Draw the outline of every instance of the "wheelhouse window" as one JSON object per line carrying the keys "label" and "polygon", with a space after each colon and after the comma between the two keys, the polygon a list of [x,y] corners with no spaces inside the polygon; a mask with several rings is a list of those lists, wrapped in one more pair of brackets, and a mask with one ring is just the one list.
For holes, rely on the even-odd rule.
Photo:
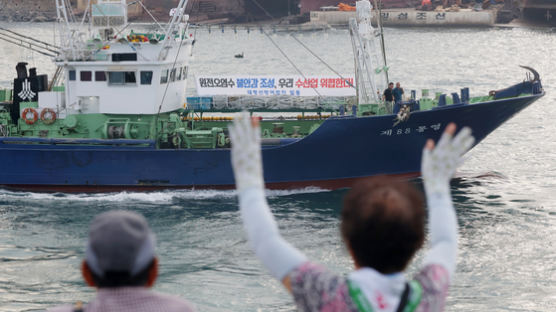
{"label": "wheelhouse window", "polygon": [[136,84],[136,77],[135,72],[125,72],[125,82],[127,83],[131,83]]}
{"label": "wheelhouse window", "polygon": [[80,71],[80,80],[83,81],[92,81],[92,72],[90,71]]}
{"label": "wheelhouse window", "polygon": [[151,71],[141,71],[140,75],[141,77],[141,85],[150,85],[152,84],[153,72]]}
{"label": "wheelhouse window", "polygon": [[170,82],[174,82],[176,79],[176,68],[173,68],[170,73]]}
{"label": "wheelhouse window", "polygon": [[113,62],[128,61],[137,61],[137,53],[115,53],[113,54],[112,55],[112,60]]}
{"label": "wheelhouse window", "polygon": [[161,72],[161,76],[160,83],[163,84],[164,84],[168,82],[168,76],[169,70],[164,70]]}
{"label": "wheelhouse window", "polygon": [[70,70],[69,73],[69,80],[71,81],[75,81],[76,79],[76,71],[74,70]]}
{"label": "wheelhouse window", "polygon": [[188,75],[188,68],[189,67],[185,66],[183,68],[183,79],[186,80]]}
{"label": "wheelhouse window", "polygon": [[96,71],[95,74],[95,81],[99,82],[100,81],[104,81],[108,80],[106,78],[106,72],[102,71]]}
{"label": "wheelhouse window", "polygon": [[183,80],[182,79],[182,68],[180,68],[182,67],[178,68],[177,79],[179,81]]}
{"label": "wheelhouse window", "polygon": [[108,72],[108,80],[110,85],[119,85],[136,84],[136,81],[135,72]]}

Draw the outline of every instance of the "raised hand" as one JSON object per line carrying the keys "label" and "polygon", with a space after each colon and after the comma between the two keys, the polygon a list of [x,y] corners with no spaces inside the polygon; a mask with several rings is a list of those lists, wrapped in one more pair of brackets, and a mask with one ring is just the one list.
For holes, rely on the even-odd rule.
{"label": "raised hand", "polygon": [[461,156],[473,146],[475,140],[471,133],[471,129],[467,127],[463,128],[454,138],[453,136],[456,130],[456,124],[450,123],[446,128],[436,147],[434,141],[429,139],[423,151],[421,170],[422,175],[426,192],[433,192],[446,191],[449,187],[449,182],[461,161]]}
{"label": "raised hand", "polygon": [[231,159],[235,177],[241,216],[250,246],[261,261],[274,277],[282,281],[286,287],[289,287],[288,273],[308,260],[304,255],[284,240],[279,233],[278,227],[265,198],[263,174],[261,156],[261,137],[259,121],[251,118],[247,112],[242,112],[229,127],[229,132],[232,144]]}
{"label": "raised hand", "polygon": [[231,158],[236,184],[237,191],[241,191],[253,187],[264,188],[264,184],[261,155],[261,138],[259,120],[251,118],[248,112],[242,112],[229,127],[229,133],[231,141]]}

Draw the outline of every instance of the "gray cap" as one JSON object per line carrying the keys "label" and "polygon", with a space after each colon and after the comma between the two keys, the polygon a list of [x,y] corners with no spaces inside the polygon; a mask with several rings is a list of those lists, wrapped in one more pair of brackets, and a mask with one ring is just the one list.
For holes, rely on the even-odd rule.
{"label": "gray cap", "polygon": [[89,237],[86,249],[86,261],[90,269],[97,275],[102,278],[105,272],[111,271],[118,272],[128,272],[132,276],[140,272],[148,266],[154,258],[155,254],[155,237],[148,225],[144,217],[136,213],[128,211],[109,211],[96,216],[90,225],[89,233]]}

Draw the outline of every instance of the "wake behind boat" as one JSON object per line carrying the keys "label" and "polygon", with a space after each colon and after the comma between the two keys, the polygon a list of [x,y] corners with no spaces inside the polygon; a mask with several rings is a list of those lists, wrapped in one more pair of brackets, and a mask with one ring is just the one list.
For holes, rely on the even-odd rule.
{"label": "wake behind boat", "polygon": [[[533,75],[513,86],[477,97],[470,97],[468,88],[457,94],[426,97],[392,105],[383,102],[375,90],[384,88],[388,80],[381,29],[370,25],[370,5],[367,0],[358,2],[357,20],[352,21],[350,28],[356,61],[357,104],[335,103],[278,108],[255,105],[243,108],[197,104],[184,107],[186,79],[193,40],[187,33],[186,1],[181,0],[167,28],[145,33],[123,32],[127,27],[126,5],[124,0],[119,3],[100,1],[91,9],[91,28],[96,30],[84,40],[78,29],[71,26],[68,10],[62,1],[57,1],[60,18],[64,25],[60,47],[48,47],[58,68],[54,80],[27,70],[24,64],[20,64],[13,92],[13,101],[4,102],[0,119],[0,185],[9,188],[46,191],[83,192],[188,188],[233,188],[234,181],[229,157],[230,153],[227,126],[236,111],[246,109],[253,113],[275,113],[261,119],[265,179],[269,188],[285,189],[312,186],[331,189],[350,186],[356,179],[379,174],[419,176],[421,150],[427,138],[438,139],[448,122],[471,127],[478,143],[511,117],[544,95],[539,75],[532,68],[527,68]],[[279,89],[277,82],[266,82]]]}

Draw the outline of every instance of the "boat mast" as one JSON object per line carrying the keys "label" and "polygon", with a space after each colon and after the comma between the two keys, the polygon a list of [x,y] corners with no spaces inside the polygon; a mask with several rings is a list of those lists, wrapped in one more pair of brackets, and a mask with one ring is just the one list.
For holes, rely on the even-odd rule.
{"label": "boat mast", "polygon": [[377,25],[380,32],[380,36],[381,40],[380,41],[381,47],[384,66],[383,70],[384,70],[387,85],[389,82],[388,70],[386,54],[384,35],[383,23],[382,8],[382,0],[377,0],[380,1],[374,0],[375,8],[375,9],[377,13],[376,21],[377,19]]}
{"label": "boat mast", "polygon": [[350,19],[350,34],[354,51],[358,104],[364,104],[381,103],[381,90],[387,86],[387,79],[384,74],[387,70],[384,60],[384,55],[381,50],[380,33],[371,25],[371,14],[372,6],[368,0],[363,0],[356,3],[356,18]]}
{"label": "boat mast", "polygon": [[68,53],[72,55],[70,56],[75,59],[77,55],[72,43],[72,34],[70,22],[70,16],[68,13],[68,6],[67,8],[65,0],[56,0],[56,5],[57,21],[61,27],[59,31],[60,35],[61,56],[64,60],[68,60]]}
{"label": "boat mast", "polygon": [[[167,58],[169,48],[172,43],[174,33],[177,27],[183,23],[181,22],[186,20],[184,19],[185,15],[185,9],[189,0],[181,0],[176,8],[172,10],[173,14],[171,13],[172,17],[171,21],[167,29],[162,47],[159,55],[157,59],[161,61]],[[181,37],[184,34],[180,33]]]}

